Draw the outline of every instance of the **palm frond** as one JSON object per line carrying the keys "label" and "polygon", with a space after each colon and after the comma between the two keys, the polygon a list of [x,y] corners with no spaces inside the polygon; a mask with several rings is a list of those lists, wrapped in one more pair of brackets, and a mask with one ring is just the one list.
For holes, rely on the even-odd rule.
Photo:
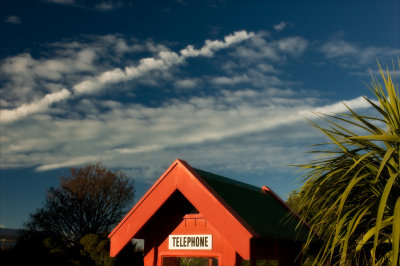
{"label": "palm frond", "polygon": [[[355,263],[379,265],[390,262],[395,266],[399,259],[400,217],[400,105],[399,90],[397,81],[391,77],[389,71],[384,72],[379,65],[382,84],[378,78],[372,77],[370,88],[376,97],[377,101],[365,98],[380,117],[366,116],[358,114],[346,105],[349,112],[345,114],[326,115],[316,114],[329,126],[325,127],[319,126],[316,122],[310,121],[311,125],[317,129],[328,138],[329,142],[314,145],[318,149],[311,152],[323,156],[318,159],[300,167],[307,171],[302,177],[304,184],[299,192],[300,198],[295,209],[311,225],[312,231],[319,235],[324,242],[315,260],[315,264],[332,263],[339,263],[345,265]],[[309,238],[305,245],[306,249],[317,235],[310,233]]]}

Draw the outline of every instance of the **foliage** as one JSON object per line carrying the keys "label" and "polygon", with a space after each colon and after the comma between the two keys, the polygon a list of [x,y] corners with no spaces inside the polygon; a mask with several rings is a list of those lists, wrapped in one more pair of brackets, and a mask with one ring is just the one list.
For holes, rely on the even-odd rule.
{"label": "foliage", "polygon": [[321,155],[320,159],[300,167],[308,170],[304,176],[304,184],[300,191],[300,196],[294,209],[309,221],[315,234],[310,233],[306,248],[317,235],[324,240],[314,264],[322,264],[326,263],[347,265],[352,264],[361,265],[381,265],[385,264],[397,265],[399,257],[400,228],[400,168],[399,163],[400,141],[400,102],[398,84],[392,78],[389,72],[385,73],[381,69],[380,73],[383,83],[373,76],[370,87],[377,98],[377,102],[365,98],[378,115],[366,116],[358,114],[348,107],[349,113],[333,115],[319,115],[329,126],[323,127],[311,122],[313,126],[320,130],[331,142],[317,145],[319,149],[313,152]]}
{"label": "foliage", "polygon": [[133,180],[129,179],[122,171],[113,172],[104,168],[100,163],[88,165],[80,169],[71,168],[71,176],[61,178],[61,183],[59,187],[51,187],[48,191],[44,206],[35,213],[31,215],[30,220],[26,225],[28,231],[33,231],[42,232],[55,238],[63,240],[68,245],[73,246],[84,236],[88,234],[95,234],[100,235],[109,233],[113,226],[121,220],[122,216],[126,213],[133,202],[134,191]]}
{"label": "foliage", "polygon": [[120,251],[115,259],[115,266],[141,266],[144,264],[143,257],[143,251],[142,249],[137,247],[135,243],[130,242]]}
{"label": "foliage", "polygon": [[22,231],[15,247],[1,253],[2,259],[2,265],[69,265],[73,266],[90,265],[143,265],[143,254],[141,250],[136,250],[132,244],[127,245],[116,258],[109,258],[109,240],[106,236],[115,224],[119,222],[133,202],[134,190],[133,181],[120,171],[113,172],[104,168],[98,163],[79,169],[71,169],[71,175],[60,179],[60,187],[49,188],[44,206],[31,216],[30,221],[26,224],[26,228]]}
{"label": "foliage", "polygon": [[114,258],[109,257],[110,244],[109,239],[105,236],[101,236],[94,234],[89,234],[80,239],[80,244],[84,247],[81,251],[81,255],[90,257],[94,264],[98,266],[109,266],[114,265]]}
{"label": "foliage", "polygon": [[[310,210],[306,213],[299,210],[299,204],[301,201],[302,194],[304,194],[304,191],[299,192],[295,190],[290,193],[290,194],[287,200],[286,201],[287,205],[293,210],[302,214],[301,217],[306,221],[310,221],[315,215],[318,211],[314,208],[311,206]],[[315,260],[315,259],[318,254],[319,249],[321,245],[321,241],[313,241],[308,245],[307,249],[303,251],[302,257],[303,255],[303,260],[302,264],[306,266],[312,265]],[[294,219],[293,216],[288,216],[288,219]]]}
{"label": "foliage", "polygon": [[1,257],[1,265],[58,265],[62,266],[73,265],[72,261],[77,259],[74,249],[69,249],[64,246],[64,242],[50,237],[50,236],[40,232],[35,232],[24,231],[21,234],[16,244],[16,246],[4,252]]}
{"label": "foliage", "polygon": [[72,266],[102,266],[106,265],[115,266],[123,266],[128,265],[139,266],[143,265],[143,254],[142,250],[137,249],[134,244],[130,243],[119,253],[117,257],[113,258],[109,257],[109,250],[110,240],[104,235],[99,235],[89,234],[80,239],[79,243],[73,246],[66,246],[64,242],[59,239],[49,236],[41,232],[33,232],[25,231],[18,240],[16,246],[8,250],[0,250],[1,265],[7,266],[10,265],[49,265]]}

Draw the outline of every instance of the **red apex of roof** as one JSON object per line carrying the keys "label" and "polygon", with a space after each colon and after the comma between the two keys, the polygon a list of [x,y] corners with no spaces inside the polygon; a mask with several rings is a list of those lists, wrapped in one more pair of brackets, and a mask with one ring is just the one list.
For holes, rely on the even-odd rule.
{"label": "red apex of roof", "polygon": [[184,161],[177,159],[139,201],[109,235],[111,240],[110,253],[111,256],[116,256],[119,252],[139,231],[173,193],[178,189],[196,209],[211,223],[215,226],[222,236],[228,240],[236,249],[242,257],[249,257],[250,253],[250,239],[258,234],[248,226],[245,222],[196,172],[192,167]]}
{"label": "red apex of roof", "polygon": [[[298,223],[300,219],[281,198],[266,186],[260,188],[201,170],[193,168],[183,160],[177,159],[166,171],[109,235],[111,242],[110,252],[113,257],[133,238],[141,236],[141,231],[149,221],[166,203],[173,194],[179,191],[198,211],[236,251],[243,258],[250,258],[250,241],[254,238],[290,240],[288,241],[302,242],[306,239],[310,229],[306,223],[298,229]],[[288,220],[289,215],[299,219]]]}

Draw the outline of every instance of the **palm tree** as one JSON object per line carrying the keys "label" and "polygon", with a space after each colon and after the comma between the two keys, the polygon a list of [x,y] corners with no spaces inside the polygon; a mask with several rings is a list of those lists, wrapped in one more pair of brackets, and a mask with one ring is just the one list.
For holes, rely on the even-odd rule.
{"label": "palm tree", "polygon": [[400,144],[400,103],[398,83],[392,79],[389,71],[384,72],[378,63],[380,70],[381,81],[373,76],[369,86],[377,98],[377,101],[365,98],[373,109],[377,111],[375,116],[366,116],[358,114],[348,107],[348,113],[332,115],[317,115],[328,123],[324,128],[311,121],[313,126],[320,130],[329,139],[329,143],[317,144],[318,149],[314,152],[320,155],[316,161],[300,166],[307,171],[303,177],[304,183],[299,193],[300,199],[295,209],[304,217],[311,217],[307,222],[311,224],[312,229],[305,247],[306,248],[317,238],[323,239],[323,243],[315,260],[314,264],[369,265],[397,265],[399,260],[400,224],[400,166],[399,162]]}

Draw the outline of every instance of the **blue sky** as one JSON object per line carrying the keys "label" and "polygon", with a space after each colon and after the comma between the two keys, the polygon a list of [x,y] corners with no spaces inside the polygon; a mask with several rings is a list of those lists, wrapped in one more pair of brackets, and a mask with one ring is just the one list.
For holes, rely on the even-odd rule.
{"label": "blue sky", "polygon": [[313,159],[307,152],[312,144],[325,140],[307,124],[306,118],[314,119],[311,112],[335,113],[345,111],[343,101],[359,112],[368,112],[369,108],[361,96],[372,96],[365,84],[377,70],[376,58],[385,66],[400,56],[400,1],[104,1],[56,0],[28,1],[4,1],[0,2],[0,96],[0,168],[0,226],[17,228],[27,221],[30,214],[43,205],[47,188],[58,185],[59,177],[68,175],[70,167],[79,167],[88,163],[100,161],[108,168],[123,170],[136,181],[137,200],[176,158],[184,159],[194,167],[219,174],[258,186],[267,185],[284,198],[298,186],[296,179],[301,176],[297,168],[287,165],[300,164]]}

